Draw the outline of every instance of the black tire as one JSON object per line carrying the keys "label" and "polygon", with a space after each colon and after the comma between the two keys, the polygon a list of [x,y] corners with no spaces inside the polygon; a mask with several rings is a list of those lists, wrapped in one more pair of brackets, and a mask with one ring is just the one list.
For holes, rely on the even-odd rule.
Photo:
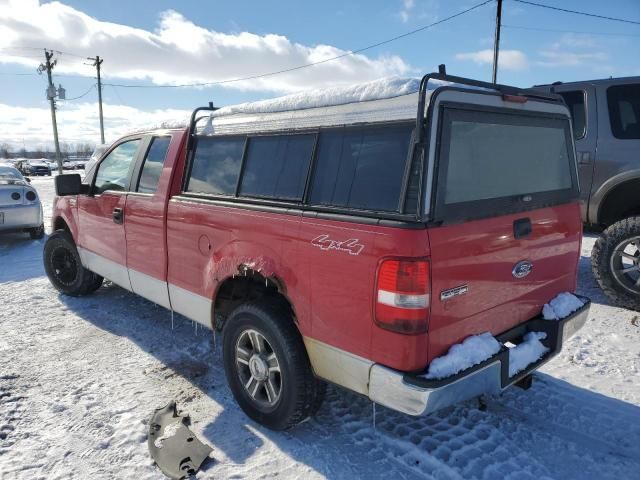
{"label": "black tire", "polygon": [[[640,237],[640,217],[629,217],[613,224],[607,228],[597,240],[591,253],[592,271],[595,278],[603,291],[610,300],[618,305],[640,311],[640,288],[636,288],[632,277],[613,272],[619,258],[618,254],[620,246],[631,241],[636,237]],[[638,265],[640,261],[640,244],[636,243],[638,260],[627,260]],[[626,282],[628,277],[630,281]]]}
{"label": "black tire", "polygon": [[33,239],[38,240],[43,238],[45,234],[45,231],[44,224],[42,224],[38,227],[37,227],[29,229],[30,238]]}
{"label": "black tire", "polygon": [[81,260],[72,237],[69,233],[63,230],[58,230],[49,237],[44,247],[43,258],[45,270],[50,281],[55,288],[61,292],[71,296],[80,296],[85,295],[94,291],[98,276],[82,266]]}
{"label": "black tire", "polygon": [[93,273],[94,277],[94,282],[90,285],[88,290],[87,293],[92,293],[96,291],[102,286],[103,282],[103,277],[97,274]]}
{"label": "black tire", "polygon": [[[316,413],[324,399],[326,384],[314,376],[302,339],[293,321],[291,312],[287,305],[278,300],[264,300],[257,303],[242,304],[233,311],[225,323],[223,331],[223,362],[229,386],[236,400],[244,412],[255,421],[273,430],[284,430],[292,427]],[[243,368],[237,359],[236,347],[251,332],[258,332],[267,342],[264,350],[275,355],[279,371],[273,374],[274,383],[280,382],[279,394],[272,405],[268,405],[269,400],[261,401],[252,397],[243,380]],[[262,388],[266,398],[268,395],[265,381]],[[271,378],[271,369],[266,375]],[[257,355],[255,351],[252,356]]]}

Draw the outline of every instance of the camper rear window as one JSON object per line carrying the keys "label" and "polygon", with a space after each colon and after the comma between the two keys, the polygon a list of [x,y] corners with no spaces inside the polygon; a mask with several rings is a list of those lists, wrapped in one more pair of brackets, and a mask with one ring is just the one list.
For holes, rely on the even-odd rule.
{"label": "camper rear window", "polygon": [[445,108],[443,118],[441,148],[439,160],[438,202],[440,211],[444,216],[468,219],[480,216],[494,216],[574,199],[577,194],[577,181],[568,118],[533,114],[498,113],[493,111],[468,110],[455,108]]}

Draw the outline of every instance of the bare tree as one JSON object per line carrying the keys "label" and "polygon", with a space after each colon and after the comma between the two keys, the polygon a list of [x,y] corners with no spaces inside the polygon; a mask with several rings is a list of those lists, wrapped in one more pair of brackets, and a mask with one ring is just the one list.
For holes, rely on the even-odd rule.
{"label": "bare tree", "polygon": [[0,144],[0,158],[9,158],[10,154],[11,148],[9,144],[5,142],[5,143]]}

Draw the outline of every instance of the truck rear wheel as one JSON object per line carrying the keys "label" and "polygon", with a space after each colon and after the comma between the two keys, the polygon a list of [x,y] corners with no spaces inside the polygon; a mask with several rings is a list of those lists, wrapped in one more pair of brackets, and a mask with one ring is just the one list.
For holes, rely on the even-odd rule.
{"label": "truck rear wheel", "polygon": [[617,222],[608,227],[598,239],[595,244],[591,255],[593,274],[605,294],[616,304],[640,311],[640,217],[630,217]]}
{"label": "truck rear wheel", "polygon": [[44,247],[43,258],[45,270],[50,281],[55,288],[65,294],[73,296],[82,296],[96,290],[102,282],[102,277],[84,268],[72,237],[68,232],[59,229],[49,237]]}
{"label": "truck rear wheel", "polygon": [[324,398],[326,385],[314,376],[300,335],[293,323],[289,309],[279,301],[262,301],[240,305],[234,310],[225,323],[223,334],[223,360],[228,384],[238,404],[249,417],[273,430],[283,430],[291,427],[316,413]]}

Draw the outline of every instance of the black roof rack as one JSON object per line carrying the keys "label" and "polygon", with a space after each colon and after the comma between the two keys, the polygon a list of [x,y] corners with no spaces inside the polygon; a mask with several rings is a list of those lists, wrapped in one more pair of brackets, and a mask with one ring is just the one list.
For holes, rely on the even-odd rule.
{"label": "black roof rack", "polygon": [[500,84],[496,84],[447,74],[443,64],[439,68],[440,72],[433,72],[428,74],[423,77],[420,83],[416,129],[418,142],[422,142],[424,133],[421,127],[424,120],[427,87],[429,80],[440,80],[462,85],[485,88],[497,91],[503,94],[508,95],[526,96],[532,98],[536,98],[549,101],[562,102],[561,97],[552,93],[547,93],[528,88],[522,88]]}

